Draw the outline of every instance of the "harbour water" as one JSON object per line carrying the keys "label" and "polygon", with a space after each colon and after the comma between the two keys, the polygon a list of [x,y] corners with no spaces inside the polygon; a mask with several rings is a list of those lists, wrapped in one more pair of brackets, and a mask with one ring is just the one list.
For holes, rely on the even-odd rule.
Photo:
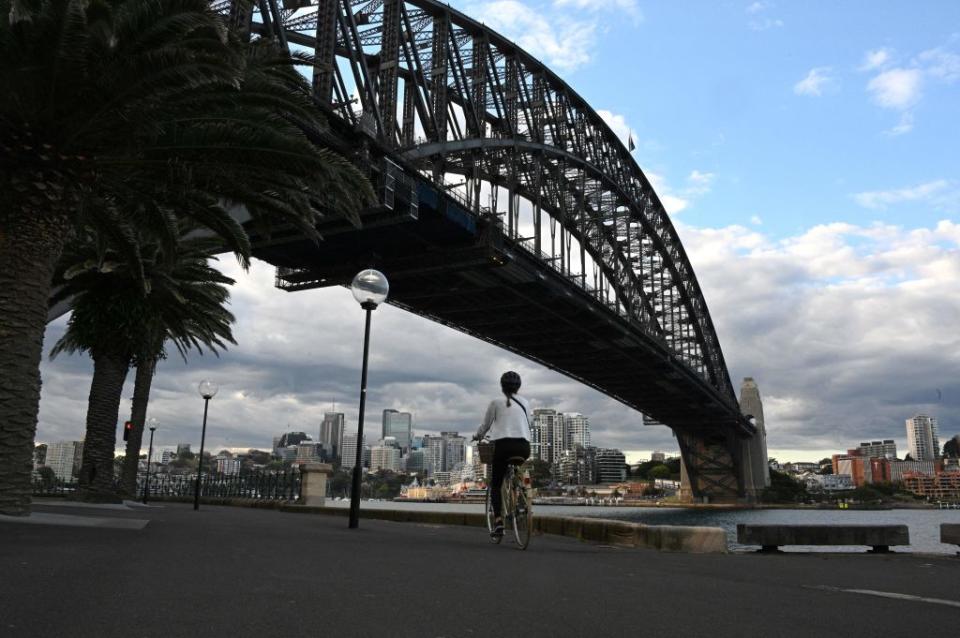
{"label": "harbour water", "polygon": [[[895,547],[893,551],[945,554],[957,554],[958,546],[939,543],[941,523],[960,523],[960,510],[913,509],[869,510],[756,509],[732,510],[656,507],[621,507],[537,505],[534,512],[542,515],[592,517],[622,520],[651,525],[680,525],[721,527],[727,532],[730,547],[735,550],[751,550],[757,547],[744,547],[736,544],[736,527],[738,523],[769,524],[903,524],[909,527],[911,546]],[[420,503],[393,501],[362,501],[361,510],[366,509],[419,509],[427,511],[460,511],[483,512],[483,504]],[[787,551],[867,551],[864,547],[797,547],[783,548]],[[328,501],[329,505],[347,507],[348,501]]]}

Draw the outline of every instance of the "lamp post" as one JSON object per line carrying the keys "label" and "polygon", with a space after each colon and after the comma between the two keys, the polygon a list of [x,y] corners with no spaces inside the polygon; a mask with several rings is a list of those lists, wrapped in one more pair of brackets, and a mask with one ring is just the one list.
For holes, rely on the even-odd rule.
{"label": "lamp post", "polygon": [[156,418],[151,417],[148,421],[150,433],[150,439],[148,453],[148,462],[145,482],[142,502],[146,505],[148,501],[151,464],[152,456],[152,450],[154,434],[157,422]]}
{"label": "lamp post", "polygon": [[366,312],[362,366],[361,387],[358,422],[356,459],[353,470],[351,500],[349,518],[349,529],[358,528],[362,469],[364,412],[367,387],[367,373],[371,317],[372,310],[385,301],[389,290],[388,281],[382,273],[373,269],[367,269],[357,274],[352,281],[351,290],[354,297]]}
{"label": "lamp post", "polygon": [[199,455],[197,475],[195,490],[194,509],[196,512],[199,508],[199,502],[201,483],[203,460],[203,456],[208,409],[210,399],[216,394],[219,388],[217,384],[208,380],[202,380],[198,387],[198,391],[205,401],[200,452]]}

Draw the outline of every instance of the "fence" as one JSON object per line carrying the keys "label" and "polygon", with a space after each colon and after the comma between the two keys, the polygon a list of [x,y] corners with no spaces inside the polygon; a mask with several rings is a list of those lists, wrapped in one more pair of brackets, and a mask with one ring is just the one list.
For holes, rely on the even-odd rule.
{"label": "fence", "polygon": [[[265,471],[247,472],[235,475],[213,474],[204,473],[201,483],[200,497],[234,497],[267,500],[281,500],[294,501],[300,498],[301,479],[299,470],[295,468],[282,472],[269,472]],[[164,496],[191,497],[195,495],[196,475],[151,474],[149,492],[151,496]],[[77,491],[78,483],[59,480],[47,481],[38,478],[33,484],[33,495],[38,496],[69,496]],[[137,479],[137,495],[142,495],[145,473],[140,473]],[[115,487],[119,489],[119,482],[115,481]]]}

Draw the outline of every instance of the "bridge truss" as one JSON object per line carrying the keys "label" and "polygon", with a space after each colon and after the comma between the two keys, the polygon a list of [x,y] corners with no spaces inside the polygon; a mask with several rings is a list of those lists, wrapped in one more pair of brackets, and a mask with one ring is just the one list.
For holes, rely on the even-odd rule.
{"label": "bridge truss", "polygon": [[372,139],[385,155],[495,227],[509,245],[533,257],[663,351],[676,371],[669,375],[695,378],[698,396],[690,399],[715,417],[712,424],[702,423],[704,410],[693,410],[688,420],[677,410],[661,410],[619,398],[671,426],[677,433],[695,493],[743,492],[743,484],[730,479],[740,459],[738,438],[752,435],[752,426],[741,416],[719,342],[695,274],[662,202],[622,141],[584,99],[539,61],[487,27],[435,0],[232,0],[212,3],[243,33],[275,38],[284,46],[314,54],[313,89],[319,106]]}

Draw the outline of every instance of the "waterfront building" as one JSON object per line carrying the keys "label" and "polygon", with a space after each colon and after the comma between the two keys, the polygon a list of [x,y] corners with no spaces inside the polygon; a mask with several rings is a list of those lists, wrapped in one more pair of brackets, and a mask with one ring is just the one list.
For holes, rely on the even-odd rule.
{"label": "waterfront building", "polygon": [[382,439],[390,436],[395,437],[403,451],[410,449],[412,440],[412,414],[407,412],[400,412],[394,409],[384,409],[382,415]]}
{"label": "waterfront building", "polygon": [[595,455],[596,466],[595,477],[598,483],[619,483],[626,480],[626,465],[625,456],[621,450],[614,449],[597,448]]}
{"label": "waterfront building", "polygon": [[294,463],[297,459],[299,445],[292,445],[280,449],[278,455],[281,461],[285,463]]}
{"label": "waterfront building", "polygon": [[666,454],[661,451],[654,451],[651,455],[651,461],[663,463],[666,459]]}
{"label": "waterfront building", "polygon": [[395,445],[387,445],[383,444],[372,447],[370,451],[370,467],[371,471],[378,471],[383,470],[395,472],[401,471],[400,462],[401,450]]}
{"label": "waterfront building", "polygon": [[240,472],[241,464],[241,460],[227,456],[217,456],[215,459],[217,473],[227,475],[238,475]]}
{"label": "waterfront building", "polygon": [[596,467],[596,449],[592,447],[584,447],[576,443],[572,449],[564,451],[560,458],[559,465],[559,476],[562,482],[568,485],[588,485],[596,483],[595,471]]}
{"label": "waterfront building", "polygon": [[937,473],[938,463],[932,460],[926,461],[891,461],[887,463],[888,468],[887,479],[893,483],[899,483],[903,482],[906,475],[910,473],[924,474],[931,477]]}
{"label": "waterfront building", "polygon": [[579,445],[583,448],[591,448],[591,435],[590,430],[589,417],[578,413],[563,414],[566,433],[567,436],[565,449],[571,449],[575,446]]}
{"label": "waterfront building", "polygon": [[61,441],[53,443],[48,446],[45,460],[47,468],[50,467],[57,479],[68,482],[72,481],[80,466],[78,459],[78,449],[81,451],[79,455],[82,459],[82,447],[83,443],[80,441]]}
{"label": "waterfront building", "polygon": [[346,470],[352,469],[356,465],[357,445],[357,433],[343,434],[343,450],[342,454],[341,467]]}
{"label": "waterfront building", "polygon": [[894,440],[888,439],[887,440],[867,442],[860,442],[858,449],[861,455],[870,458],[878,458],[897,459],[897,454],[896,445]]}
{"label": "waterfront building", "polygon": [[452,473],[448,471],[440,471],[434,473],[433,477],[437,485],[445,487],[451,485]]}
{"label": "waterfront building", "polygon": [[960,471],[942,472],[933,475],[917,472],[906,472],[903,478],[903,484],[907,490],[921,496],[934,500],[944,500],[954,502],[960,502]]}
{"label": "waterfront building", "polygon": [[808,488],[812,491],[822,491],[826,492],[850,490],[855,487],[852,480],[851,476],[843,474],[832,474],[824,475],[812,473],[806,473],[803,478]]}
{"label": "waterfront building", "polygon": [[425,453],[425,465],[428,475],[438,472],[446,470],[446,455],[447,451],[446,442],[442,436],[432,435],[425,435],[423,438],[423,449]]}
{"label": "waterfront building", "polygon": [[322,445],[327,454],[328,461],[340,458],[342,450],[345,421],[345,414],[336,412],[326,412],[320,426],[320,431],[318,440]]}
{"label": "waterfront building", "polygon": [[174,452],[169,449],[164,449],[159,456],[159,463],[163,465],[167,465],[171,461],[174,456]]}
{"label": "waterfront building", "polygon": [[934,460],[939,456],[940,450],[936,417],[925,415],[918,415],[906,420],[906,429],[909,452],[913,461],[925,461]]}

